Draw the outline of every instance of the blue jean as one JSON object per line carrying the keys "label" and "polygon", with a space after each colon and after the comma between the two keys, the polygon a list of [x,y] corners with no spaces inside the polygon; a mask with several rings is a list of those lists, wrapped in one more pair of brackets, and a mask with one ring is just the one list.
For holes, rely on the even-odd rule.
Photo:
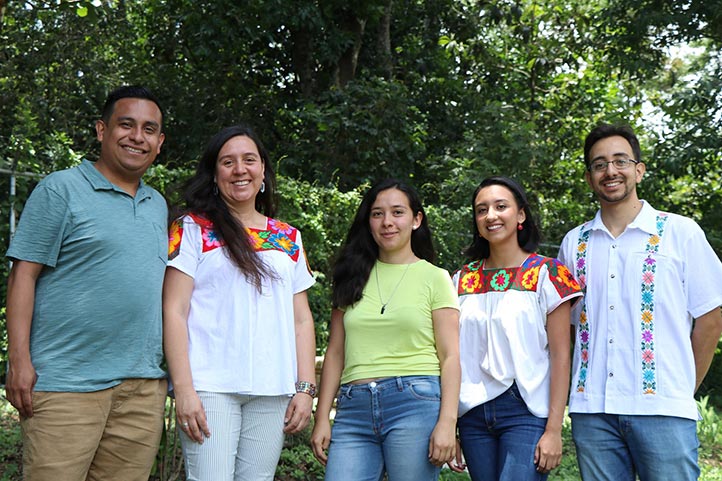
{"label": "blue jean", "polygon": [[534,416],[528,409],[517,388],[515,382],[509,389],[494,399],[475,407],[463,415],[457,422],[463,453],[471,478],[476,481],[544,481],[548,475],[537,472],[534,462],[534,455],[537,444],[545,429],[547,419]]}
{"label": "blue jean", "polygon": [[640,481],[693,481],[698,479],[700,472],[697,462],[697,453],[699,444],[696,433],[696,424],[694,420],[668,416],[617,415],[600,413],[592,414],[571,413],[572,432],[582,479],[586,481],[634,481],[638,475]]}
{"label": "blue jean", "polygon": [[441,395],[439,376],[403,376],[358,385],[342,384],[337,401],[337,411],[333,426],[325,477],[325,481],[380,481],[386,471],[389,481],[434,481],[438,479],[440,469],[428,461],[429,439],[438,419]]}

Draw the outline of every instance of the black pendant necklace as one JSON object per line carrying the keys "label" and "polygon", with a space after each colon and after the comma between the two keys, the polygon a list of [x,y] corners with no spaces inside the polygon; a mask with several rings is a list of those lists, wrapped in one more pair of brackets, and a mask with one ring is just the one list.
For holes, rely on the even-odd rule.
{"label": "black pendant necklace", "polygon": [[375,266],[375,276],[376,278],[378,295],[382,305],[381,307],[380,314],[383,315],[385,311],[386,307],[393,297],[399,287],[405,276],[411,264],[407,264],[405,269],[403,273],[386,302],[383,301],[381,294],[378,275],[378,265]]}

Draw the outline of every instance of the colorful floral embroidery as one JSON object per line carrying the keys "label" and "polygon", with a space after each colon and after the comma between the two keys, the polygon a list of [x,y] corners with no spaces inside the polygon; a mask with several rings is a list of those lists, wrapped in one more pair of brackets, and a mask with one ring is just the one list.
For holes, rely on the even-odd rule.
{"label": "colorful floral embroidery", "polygon": [[472,271],[466,273],[460,280],[460,291],[467,293],[473,293],[480,285],[481,277],[478,271]]}
{"label": "colorful floral embroidery", "polygon": [[549,277],[560,296],[564,298],[580,290],[580,288],[567,268],[557,260],[541,256],[537,254],[531,254],[522,266],[515,268],[493,269],[481,269],[482,264],[479,260],[466,265],[459,271],[457,291],[458,295],[477,294],[491,292],[501,292],[510,290],[529,291],[537,291],[541,266],[547,266]]}
{"label": "colorful floral embroidery", "polygon": [[183,226],[182,219],[176,219],[171,225],[169,231],[168,259],[171,260],[177,257],[180,252],[180,248],[183,232]]}
{"label": "colorful floral embroidery", "polygon": [[[284,222],[269,218],[267,224],[267,228],[262,230],[260,229],[246,228],[250,244],[255,251],[277,250],[286,253],[294,262],[298,261],[300,253],[299,245],[295,242],[298,236],[298,230]],[[213,225],[210,221],[202,216],[191,214],[192,219],[201,227],[202,247],[202,252],[204,253],[225,245],[225,242],[220,238]]]}
{"label": "colorful floral embroidery", "polygon": [[263,230],[255,229],[247,229],[252,244],[255,250],[259,251],[272,250],[277,250],[286,253],[295,262],[299,261],[300,249],[296,241],[298,234],[298,230],[286,223],[273,219],[268,218],[267,229]]}
{"label": "colorful floral embroidery", "polygon": [[540,267],[536,266],[531,268],[522,274],[522,281],[521,279],[522,286],[528,290],[531,290],[537,284]]}
{"label": "colorful floral embroidery", "polygon": [[511,277],[510,273],[505,269],[501,269],[492,275],[491,288],[496,291],[505,291],[509,284]]}
{"label": "colorful floral embroidery", "polygon": [[286,223],[278,220],[269,218],[268,223],[270,230],[279,232],[288,235],[292,233],[295,229]]}
{"label": "colorful floral embroidery", "polygon": [[653,234],[649,237],[646,248],[647,256],[642,266],[641,299],[641,338],[642,370],[643,375],[642,382],[642,390],[644,394],[656,394],[656,371],[654,337],[654,281],[656,269],[656,260],[654,256],[658,253],[660,243],[668,217],[666,214],[658,214],[656,221],[657,234]]}
{"label": "colorful floral embroidery", "polygon": [[[656,263],[654,256],[658,251],[661,240],[668,217],[667,214],[659,214],[656,219],[657,233],[650,235],[646,248],[647,256],[642,265],[641,288],[641,313],[640,317],[642,373],[642,393],[647,394],[656,394],[656,371],[654,337],[654,299]],[[580,366],[577,387],[577,392],[583,392],[585,388],[588,369],[590,333],[586,308],[586,295],[582,300],[579,327]],[[586,260],[588,241],[592,230],[585,230],[586,224],[580,231],[577,248],[576,261],[576,274],[586,294]]]}
{"label": "colorful floral embroidery", "polygon": [[589,238],[591,233],[591,229],[586,229],[587,225],[584,225],[580,230],[577,247],[576,260],[576,275],[582,290],[585,294],[582,298],[579,325],[577,331],[579,338],[577,345],[580,352],[580,366],[578,379],[576,388],[577,392],[584,392],[586,384],[589,359],[589,348],[590,332],[586,307],[586,257]]}
{"label": "colorful floral embroidery", "polygon": [[225,245],[224,241],[220,239],[218,235],[214,229],[209,229],[201,228],[201,234],[203,241],[203,246],[202,251],[206,252]]}
{"label": "colorful floral embroidery", "polygon": [[256,250],[260,250],[261,246],[263,245],[264,239],[261,238],[257,232],[250,229],[246,228],[246,231],[249,237],[249,240],[253,249]]}

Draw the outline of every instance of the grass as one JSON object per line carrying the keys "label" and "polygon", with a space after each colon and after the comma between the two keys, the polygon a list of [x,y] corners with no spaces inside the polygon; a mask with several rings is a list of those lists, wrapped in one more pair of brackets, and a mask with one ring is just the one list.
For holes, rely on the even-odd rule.
{"label": "grass", "polygon": [[[697,402],[702,419],[698,424],[698,435],[700,443],[699,459],[701,471],[700,481],[722,481],[722,417],[709,402],[708,396]],[[287,438],[276,475],[276,481],[315,481],[323,479],[323,467],[313,458],[309,443],[310,429],[301,433]],[[21,481],[21,437],[17,413],[4,398],[4,390],[0,389],[0,461],[0,481]],[[180,453],[174,433],[172,405],[169,401],[166,423],[166,431],[151,481],[171,481],[184,479],[180,463]],[[574,446],[571,440],[570,420],[566,417],[563,431],[564,455],[561,465],[550,474],[549,481],[579,481],[580,477],[576,463]],[[469,481],[470,477],[464,473],[456,473],[444,468],[440,477],[440,481]]]}

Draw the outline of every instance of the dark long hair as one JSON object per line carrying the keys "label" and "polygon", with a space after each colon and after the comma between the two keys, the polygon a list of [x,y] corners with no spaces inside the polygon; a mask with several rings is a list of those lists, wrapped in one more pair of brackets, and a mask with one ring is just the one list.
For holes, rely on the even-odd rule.
{"label": "dark long hair", "polygon": [[373,238],[370,228],[369,221],[371,209],[379,193],[388,189],[396,188],[407,196],[413,215],[422,214],[422,221],[418,228],[412,231],[411,238],[411,248],[416,256],[429,262],[433,262],[435,258],[431,231],[419,196],[415,189],[399,180],[393,179],[386,179],[377,183],[366,192],[357,211],[344,243],[339,252],[333,270],[333,289],[332,298],[333,306],[337,308],[351,305],[360,300],[372,269],[379,255],[378,246]]}
{"label": "dark long hair", "polygon": [[263,262],[253,249],[243,224],[233,216],[227,205],[220,196],[214,193],[214,181],[217,161],[220,150],[232,138],[238,136],[246,136],[255,143],[264,165],[264,176],[265,190],[257,194],[255,200],[255,209],[269,217],[275,216],[275,174],[267,152],[260,140],[248,125],[234,125],[223,129],[210,139],[200,160],[195,174],[188,182],[184,191],[185,211],[201,215],[211,221],[220,239],[224,240],[229,257],[259,290],[263,278],[275,276]]}
{"label": "dark long hair", "polygon": [[517,241],[519,246],[525,251],[530,253],[535,251],[539,245],[540,239],[540,233],[531,210],[525,191],[516,181],[507,177],[499,176],[495,176],[484,179],[478,186],[471,197],[471,223],[473,240],[470,246],[465,250],[465,254],[469,260],[474,261],[488,258],[490,254],[490,246],[488,241],[479,235],[478,228],[476,224],[475,203],[476,198],[481,189],[493,185],[498,185],[506,188],[512,192],[518,208],[524,211],[526,218],[522,224],[522,230],[517,231]]}

